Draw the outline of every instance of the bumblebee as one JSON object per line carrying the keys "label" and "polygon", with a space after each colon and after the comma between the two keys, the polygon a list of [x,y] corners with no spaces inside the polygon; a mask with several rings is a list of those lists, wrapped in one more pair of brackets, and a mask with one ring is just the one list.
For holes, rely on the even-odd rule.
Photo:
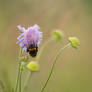
{"label": "bumblebee", "polygon": [[37,45],[33,44],[31,44],[27,50],[27,52],[31,55],[29,56],[36,57],[38,50],[38,49]]}

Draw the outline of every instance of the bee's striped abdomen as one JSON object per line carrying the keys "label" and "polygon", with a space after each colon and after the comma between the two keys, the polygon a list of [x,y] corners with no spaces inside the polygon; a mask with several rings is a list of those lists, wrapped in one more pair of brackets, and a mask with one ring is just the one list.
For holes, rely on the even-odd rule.
{"label": "bee's striped abdomen", "polygon": [[36,56],[38,51],[38,47],[34,45],[32,45],[27,49],[27,53],[28,51],[29,53],[32,57],[35,57]]}

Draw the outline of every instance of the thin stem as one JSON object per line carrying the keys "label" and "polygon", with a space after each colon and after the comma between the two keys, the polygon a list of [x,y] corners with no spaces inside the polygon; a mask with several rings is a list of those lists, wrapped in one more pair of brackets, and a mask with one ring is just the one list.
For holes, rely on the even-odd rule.
{"label": "thin stem", "polygon": [[61,54],[64,49],[67,48],[71,46],[70,43],[65,46],[66,47],[61,48],[55,59],[51,68],[51,70],[49,74],[48,78],[45,83],[45,84],[41,90],[41,92],[43,92],[46,87],[51,76],[55,66],[57,60]]}
{"label": "thin stem", "polygon": [[21,80],[22,74],[22,70],[20,70],[20,74],[19,85],[19,92],[21,92]]}
{"label": "thin stem", "polygon": [[[20,77],[20,71],[21,63],[19,59],[18,70],[18,74],[16,84],[14,91],[15,92],[17,92],[19,79]],[[19,57],[23,56],[22,55],[22,48],[20,47]]]}
{"label": "thin stem", "polygon": [[16,84],[14,92],[17,92],[18,84],[20,73],[20,65],[19,63],[18,70],[18,74]]}
{"label": "thin stem", "polygon": [[30,72],[29,70],[29,72],[26,79],[24,84],[23,91],[26,92],[25,89],[26,91],[28,81],[29,81],[32,76],[33,72]]}

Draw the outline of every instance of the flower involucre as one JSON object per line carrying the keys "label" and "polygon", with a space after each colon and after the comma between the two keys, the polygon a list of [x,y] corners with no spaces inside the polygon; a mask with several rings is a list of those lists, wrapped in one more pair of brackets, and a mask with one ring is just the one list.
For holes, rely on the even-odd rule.
{"label": "flower involucre", "polygon": [[40,42],[42,38],[42,32],[39,31],[40,28],[39,27],[36,23],[34,26],[28,27],[26,30],[25,28],[20,26],[20,25],[17,26],[20,31],[21,31],[20,36],[16,39],[20,40],[18,41],[19,45],[23,48],[23,52],[24,50],[28,52],[29,52],[30,55],[34,57],[36,56],[38,49],[38,48],[40,44]]}

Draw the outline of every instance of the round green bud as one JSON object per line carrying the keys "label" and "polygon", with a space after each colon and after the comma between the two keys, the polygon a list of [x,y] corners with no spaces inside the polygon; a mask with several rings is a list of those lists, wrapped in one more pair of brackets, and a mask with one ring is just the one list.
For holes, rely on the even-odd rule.
{"label": "round green bud", "polygon": [[71,44],[73,48],[78,48],[79,46],[79,42],[78,38],[74,37],[69,37],[69,39],[68,39]]}
{"label": "round green bud", "polygon": [[30,71],[35,72],[39,70],[39,64],[37,62],[33,61],[32,60],[29,64],[28,63],[26,67],[30,70]]}
{"label": "round green bud", "polygon": [[63,32],[60,30],[57,30],[53,31],[53,38],[57,40],[62,40],[63,36]]}

